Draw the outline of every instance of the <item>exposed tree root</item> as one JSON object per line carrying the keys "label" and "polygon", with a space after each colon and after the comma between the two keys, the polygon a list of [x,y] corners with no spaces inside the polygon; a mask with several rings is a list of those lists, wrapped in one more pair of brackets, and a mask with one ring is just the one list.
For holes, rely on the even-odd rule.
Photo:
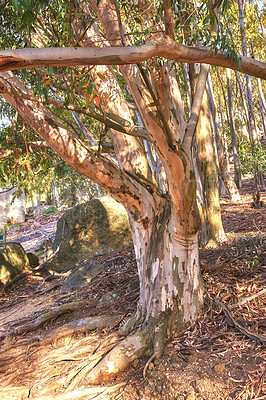
{"label": "exposed tree root", "polygon": [[150,334],[139,331],[134,334],[128,337],[123,340],[112,349],[104,358],[100,360],[94,368],[88,373],[87,377],[88,381],[92,383],[97,384],[105,380],[109,380],[123,370],[133,361],[139,358],[149,351],[150,351],[151,339]]}
{"label": "exposed tree root", "polygon": [[59,395],[53,396],[44,396],[38,397],[38,400],[71,400],[76,399],[74,400],[87,396],[92,396],[88,398],[94,400],[99,399],[106,399],[106,396],[117,391],[124,386],[126,386],[124,382],[109,387],[105,386],[96,387],[85,389],[77,389],[70,392]]}
{"label": "exposed tree root", "polygon": [[[150,355],[153,351],[157,359],[162,354],[164,346],[166,333],[165,324],[163,323],[164,317],[160,317],[161,323],[158,323],[159,320],[151,319],[145,328],[137,330],[133,333],[125,338],[119,343],[102,359],[98,363],[87,375],[87,380],[92,383],[96,384],[102,381],[111,379],[120,372],[124,370],[129,364],[135,360],[140,358],[144,355]],[[136,325],[136,317],[135,315],[125,330],[128,330],[128,326]]]}
{"label": "exposed tree root", "polygon": [[59,315],[74,311],[85,305],[95,305],[97,302],[93,300],[91,301],[75,302],[64,304],[46,313],[41,315],[32,322],[25,324],[13,329],[12,331],[5,332],[0,335],[0,339],[3,339],[8,336],[13,335],[19,335],[24,334],[31,331],[35,331],[37,329],[45,323],[58,317]]}
{"label": "exposed tree root", "polygon": [[45,343],[58,340],[66,336],[70,336],[77,333],[80,333],[97,329],[103,329],[107,327],[112,327],[120,320],[122,316],[120,314],[116,315],[112,315],[106,314],[108,315],[100,315],[89,317],[84,318],[80,320],[69,323],[64,325],[53,332],[45,339]]}

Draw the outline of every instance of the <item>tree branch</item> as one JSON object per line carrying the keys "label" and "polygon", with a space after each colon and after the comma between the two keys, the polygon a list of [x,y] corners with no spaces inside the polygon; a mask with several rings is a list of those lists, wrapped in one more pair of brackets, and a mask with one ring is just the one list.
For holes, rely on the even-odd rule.
{"label": "tree branch", "polygon": [[[225,52],[219,51],[215,55],[214,51],[207,47],[186,46],[175,42],[169,37],[152,40],[140,46],[114,47],[92,48],[91,47],[81,48],[68,47],[62,48],[35,48],[0,51],[0,71],[6,71],[24,68],[33,68],[43,66],[66,66],[89,65],[120,65],[137,63],[151,59],[153,57],[164,57],[171,60],[189,63],[202,63],[230,68],[234,70],[239,69],[235,61],[231,59]],[[248,57],[237,55],[241,61],[240,71],[247,74],[264,79],[266,79],[266,63],[261,62]]]}
{"label": "tree branch", "polygon": [[202,64],[196,87],[195,94],[193,100],[190,117],[187,126],[183,140],[182,144],[184,149],[189,152],[195,132],[198,120],[198,118],[206,84],[209,71],[210,67],[206,64]]}
{"label": "tree branch", "polygon": [[[25,147],[20,147],[13,149],[9,149],[3,150],[0,154],[0,160],[6,158],[13,156],[17,157],[22,154],[26,153],[27,151],[26,147],[24,146]],[[28,149],[31,153],[32,152],[37,149],[50,148],[50,147],[46,142],[42,141],[38,142],[28,144]],[[109,144],[105,144],[101,146],[100,150],[100,154],[103,154],[114,153],[114,149],[112,144],[110,142]],[[98,152],[98,146],[92,146],[92,150],[96,152],[97,150]]]}
{"label": "tree branch", "polygon": [[30,143],[27,145],[27,149],[26,146],[25,146],[12,149],[3,150],[0,154],[0,159],[3,159],[14,155],[17,156],[18,156],[27,152],[28,149],[31,153],[32,152],[37,149],[44,148],[50,148],[50,146],[44,141],[36,141],[38,142]]}
{"label": "tree branch", "polygon": [[[142,214],[145,209],[148,213],[149,202],[143,200],[148,198],[152,203],[152,197],[149,197],[150,188],[146,189],[145,184],[141,182],[138,178],[128,174],[120,169],[115,163],[96,152],[88,148],[67,129],[62,124],[52,112],[42,105],[37,102],[23,99],[18,93],[22,92],[31,96],[32,94],[15,75],[10,72],[8,73],[0,73],[1,84],[12,90],[8,93],[2,93],[3,98],[16,109],[21,116],[50,147],[67,163],[78,171],[104,188],[123,204],[130,213],[137,218]],[[160,195],[155,186],[152,187],[153,194],[157,193]]]}
{"label": "tree branch", "polygon": [[[104,124],[107,124],[109,128],[111,128],[119,132],[144,139],[148,141],[152,141],[146,129],[136,125],[125,119],[113,113],[108,109],[103,107],[106,117],[101,114],[94,112],[88,108],[83,107],[79,107],[72,105],[67,105],[57,100],[50,98],[37,98],[25,93],[20,92],[17,94],[25,99],[38,103],[45,104],[50,104],[55,106],[61,108],[67,109],[93,118]],[[12,90],[0,84],[0,93],[7,93],[12,94]]]}
{"label": "tree branch", "polygon": [[163,0],[164,11],[165,25],[165,34],[171,38],[173,41],[174,39],[174,21],[173,14],[171,6],[171,0]]}
{"label": "tree branch", "polygon": [[138,64],[139,69],[142,77],[151,96],[153,100],[157,110],[158,114],[163,126],[163,131],[165,134],[169,148],[172,150],[176,150],[176,145],[174,142],[174,140],[164,114],[162,110],[158,100],[153,90],[152,86],[146,73],[141,64]]}

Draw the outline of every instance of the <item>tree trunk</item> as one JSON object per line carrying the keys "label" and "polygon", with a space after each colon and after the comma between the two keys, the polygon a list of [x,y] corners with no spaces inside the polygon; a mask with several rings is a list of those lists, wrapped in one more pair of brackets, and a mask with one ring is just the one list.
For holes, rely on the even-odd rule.
{"label": "tree trunk", "polygon": [[218,189],[217,172],[216,168],[210,123],[208,111],[207,94],[205,91],[202,103],[198,123],[196,130],[196,144],[198,165],[203,192],[203,204],[201,216],[202,221],[201,240],[202,244],[210,244],[225,240],[225,236],[221,218],[221,214]]}
{"label": "tree trunk", "polygon": [[260,111],[261,117],[261,121],[263,133],[263,138],[265,141],[266,137],[266,123],[265,119],[266,107],[265,100],[262,89],[261,85],[261,81],[258,77],[257,79],[257,84],[259,96]]}
{"label": "tree trunk", "polygon": [[[198,248],[198,234],[188,235],[183,231],[179,221],[177,219],[175,211],[168,198],[168,200],[152,207],[152,215],[149,219],[149,222],[144,224],[137,222],[131,220],[132,231],[140,281],[140,294],[138,314],[138,322],[140,322],[144,328],[151,319],[164,318],[166,323],[165,329],[169,332],[173,331],[180,331],[193,322],[196,318],[202,306],[203,300],[203,286],[200,275]],[[170,309],[172,315],[169,314]]]}
{"label": "tree trunk", "polygon": [[221,179],[227,190],[229,194],[230,200],[235,201],[239,201],[240,197],[239,192],[234,181],[231,178],[227,171],[226,163],[225,158],[224,151],[224,147],[221,134],[220,125],[218,120],[217,109],[214,97],[212,88],[211,79],[208,79],[208,94],[210,101],[210,106],[212,113],[213,118],[213,122],[215,129],[217,149],[218,154],[219,166],[219,170]]}
{"label": "tree trunk", "polygon": [[[251,133],[251,140],[253,140],[253,143],[256,144],[258,140],[254,114],[253,108],[252,89],[251,83],[251,79],[250,75],[246,74],[245,73],[246,85],[246,90],[248,109],[249,118]],[[244,22],[244,13],[242,0],[238,0],[239,18],[240,28],[242,47],[242,51],[244,56],[247,56],[247,46],[245,29]]]}
{"label": "tree trunk", "polygon": [[235,71],[236,80],[239,88],[242,101],[242,105],[244,109],[245,112],[244,113],[242,112],[247,128],[248,133],[248,137],[252,140],[252,135],[249,117],[248,109],[246,99],[246,95],[245,91],[243,87],[243,83],[242,83],[238,73],[239,72]]}
{"label": "tree trunk", "polygon": [[[224,147],[224,160],[225,166],[227,173],[230,173],[229,158],[228,145],[226,135],[226,134],[223,130],[223,134],[222,138]],[[218,93],[219,108],[220,118],[220,124],[221,128],[223,127],[224,123],[222,107],[221,102],[220,94]]]}
{"label": "tree trunk", "polygon": [[[259,179],[258,158],[257,149],[258,137],[255,120],[253,106],[252,91],[251,78],[249,74],[245,74],[246,84],[246,93],[248,108],[249,121],[251,133],[250,142],[252,153],[253,162],[254,170],[254,176],[255,190],[253,196],[254,203],[256,207],[260,207],[261,202],[260,197],[261,197],[259,189]],[[242,48],[243,55],[247,57],[247,46],[245,29],[244,22],[244,12],[242,0],[238,0],[239,17]]]}
{"label": "tree trunk", "polygon": [[241,174],[239,160],[238,156],[237,147],[236,133],[233,114],[233,109],[232,92],[231,83],[230,70],[226,68],[227,74],[227,82],[228,100],[229,118],[230,122],[231,142],[233,154],[234,166],[234,180],[236,184],[236,185],[239,189],[241,186]]}

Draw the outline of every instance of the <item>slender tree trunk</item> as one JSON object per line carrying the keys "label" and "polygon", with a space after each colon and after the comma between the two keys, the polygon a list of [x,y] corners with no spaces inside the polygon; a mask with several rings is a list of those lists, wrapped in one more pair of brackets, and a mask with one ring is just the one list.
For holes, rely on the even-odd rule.
{"label": "slender tree trunk", "polygon": [[260,107],[259,105],[261,117],[261,121],[263,133],[263,138],[265,141],[266,137],[266,119],[265,121],[266,106],[264,97],[261,85],[261,81],[258,77],[257,80],[257,84],[259,96],[259,101]]}
{"label": "slender tree trunk", "polygon": [[225,236],[222,223],[218,189],[217,175],[212,138],[209,115],[208,110],[207,93],[205,92],[202,103],[198,123],[196,130],[196,144],[198,165],[203,191],[203,206],[202,208],[203,212],[201,216],[202,221],[201,240],[202,244],[210,244],[225,240]]}
{"label": "slender tree trunk", "polygon": [[241,174],[239,160],[238,156],[237,147],[236,133],[233,114],[233,109],[232,92],[231,83],[230,70],[226,68],[227,74],[227,82],[228,100],[229,118],[230,122],[231,142],[233,154],[234,166],[234,180],[236,184],[236,185],[239,189],[241,186]]}
{"label": "slender tree trunk", "polygon": [[[261,84],[261,80],[260,78],[256,78],[258,91],[259,99],[259,105],[261,117],[261,121],[263,133],[263,139],[266,139],[266,123],[265,119],[266,107],[266,103],[262,88]],[[255,54],[252,42],[251,44],[252,54],[253,58],[255,58]]]}
{"label": "slender tree trunk", "polygon": [[[230,173],[229,158],[228,146],[227,141],[226,134],[227,133],[223,132],[222,141],[223,139],[224,151],[224,163],[227,173]],[[221,128],[223,127],[224,123],[224,121],[222,107],[220,95],[218,92],[219,109],[220,117],[220,124]]]}
{"label": "slender tree trunk", "polygon": [[213,123],[215,127],[216,140],[217,148],[219,163],[219,168],[220,176],[225,186],[232,201],[239,201],[240,197],[238,189],[235,183],[231,178],[227,171],[224,152],[224,148],[221,133],[220,127],[218,119],[217,110],[212,88],[211,79],[208,79],[208,93],[210,106],[212,113],[213,119]]}
{"label": "slender tree trunk", "polygon": [[[246,74],[245,73],[246,85],[247,101],[248,107],[248,111],[250,124],[251,132],[252,139],[255,145],[257,143],[258,139],[255,120],[253,108],[252,89],[251,83],[251,79],[250,75]],[[242,0],[238,0],[239,18],[240,28],[242,47],[242,51],[244,56],[247,56],[247,46],[245,29],[244,22],[244,13]]]}
{"label": "slender tree trunk", "polygon": [[246,93],[238,73],[239,72],[235,71],[236,81],[237,81],[240,92],[241,97],[244,110],[245,111],[244,116],[246,122],[249,138],[251,142],[252,139],[252,134],[250,122],[248,109],[246,99]]}
{"label": "slender tree trunk", "polygon": [[[246,93],[247,99],[249,120],[251,132],[250,144],[251,146],[253,160],[254,170],[254,175],[255,191],[253,194],[254,205],[257,207],[260,207],[261,201],[261,195],[259,189],[259,178],[258,157],[257,150],[256,146],[258,142],[258,137],[255,120],[253,106],[252,91],[251,78],[249,74],[245,74],[246,84]],[[239,18],[240,28],[242,47],[243,56],[247,56],[247,46],[245,29],[244,22],[244,12],[242,0],[238,0]]]}

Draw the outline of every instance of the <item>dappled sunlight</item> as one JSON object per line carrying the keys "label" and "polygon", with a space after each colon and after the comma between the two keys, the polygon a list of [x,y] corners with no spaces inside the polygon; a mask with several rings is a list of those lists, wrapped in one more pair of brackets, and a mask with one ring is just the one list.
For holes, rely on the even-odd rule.
{"label": "dappled sunlight", "polygon": [[[221,201],[221,207],[222,217],[224,228],[226,233],[237,233],[244,232],[265,233],[265,208],[258,209],[254,209],[252,206],[253,198],[252,200],[252,195],[247,195],[245,196],[241,196],[243,201],[233,204],[227,199],[223,198]],[[262,199],[265,205],[266,199],[266,194],[262,192]]]}

